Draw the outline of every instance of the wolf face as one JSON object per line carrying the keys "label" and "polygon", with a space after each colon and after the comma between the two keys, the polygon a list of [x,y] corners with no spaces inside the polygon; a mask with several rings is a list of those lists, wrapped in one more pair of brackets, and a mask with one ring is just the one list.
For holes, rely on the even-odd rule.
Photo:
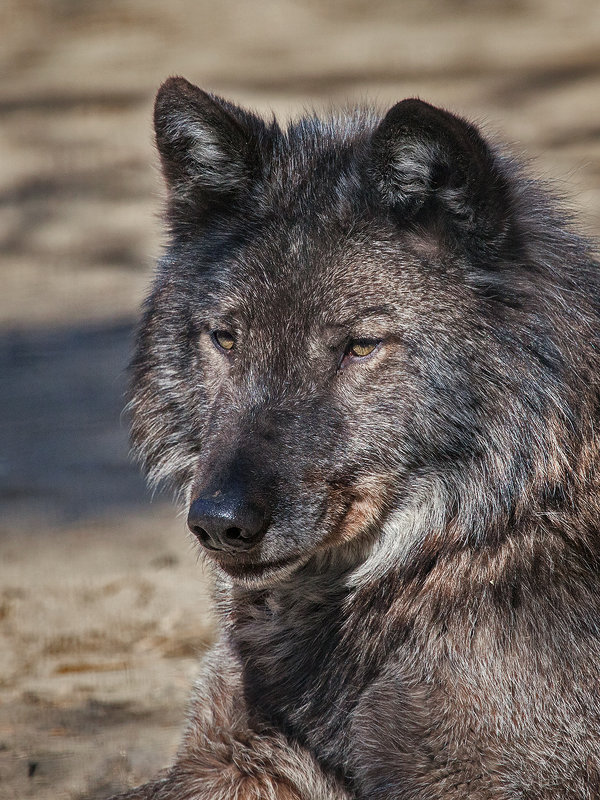
{"label": "wolf face", "polygon": [[410,560],[437,530],[461,542],[493,540],[505,521],[548,494],[548,481],[578,472],[594,399],[593,354],[585,333],[597,325],[584,287],[591,281],[579,241],[560,231],[540,192],[518,178],[510,160],[494,152],[470,123],[418,100],[401,101],[382,119],[365,110],[327,121],[307,118],[284,131],[176,77],[161,88],[155,110],[156,138],[169,191],[167,218],[171,236],[141,323],[132,371],[133,444],[152,481],[168,480],[187,502],[188,524],[209,558],[231,579],[255,586],[281,580],[300,568],[334,563],[371,574],[395,561]]}

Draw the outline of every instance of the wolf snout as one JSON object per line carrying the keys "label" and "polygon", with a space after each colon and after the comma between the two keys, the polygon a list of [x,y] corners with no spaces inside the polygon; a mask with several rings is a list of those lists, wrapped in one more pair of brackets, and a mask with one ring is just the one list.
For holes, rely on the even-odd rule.
{"label": "wolf snout", "polygon": [[267,508],[248,498],[242,486],[233,486],[228,489],[204,493],[194,499],[190,506],[187,522],[189,529],[198,539],[202,546],[209,550],[220,551],[230,553],[248,551],[261,541],[265,534],[268,525],[270,514]]}

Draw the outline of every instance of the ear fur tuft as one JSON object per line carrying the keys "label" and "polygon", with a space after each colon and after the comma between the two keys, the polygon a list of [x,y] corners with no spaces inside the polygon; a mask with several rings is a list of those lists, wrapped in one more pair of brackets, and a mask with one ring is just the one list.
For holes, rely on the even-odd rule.
{"label": "ear fur tuft", "polygon": [[246,185],[251,175],[257,151],[256,126],[263,125],[257,118],[216,96],[207,93],[180,77],[171,77],[160,87],[155,101],[154,116],[156,140],[165,178],[172,200],[187,201],[202,205],[219,196],[233,193]]}
{"label": "ear fur tuft", "polygon": [[494,154],[474,126],[461,118],[417,99],[407,99],[397,104],[390,110],[374,133],[371,142],[371,176],[381,200],[404,219],[414,220],[425,218],[445,222],[447,230],[473,236],[482,244],[498,246],[506,231],[506,211],[510,206],[506,183],[496,164]]}

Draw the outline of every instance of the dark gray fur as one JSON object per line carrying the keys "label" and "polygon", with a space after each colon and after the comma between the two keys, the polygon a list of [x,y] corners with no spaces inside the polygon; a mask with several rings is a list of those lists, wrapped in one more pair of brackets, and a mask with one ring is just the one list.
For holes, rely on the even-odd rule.
{"label": "dark gray fur", "polygon": [[[234,557],[208,551],[216,576],[220,639],[203,666],[179,756],[160,779],[123,796],[132,800],[310,799],[429,800],[591,800],[600,796],[600,561],[598,476],[600,296],[598,265],[551,198],[464,120],[414,99],[399,103],[383,119],[365,110],[324,121],[309,117],[282,130],[179,79],[170,79],[158,93],[155,116],[157,141],[169,190],[169,243],[147,303],[132,367],[132,442],[152,481],[169,481],[187,504],[243,479],[248,497],[268,508],[269,525],[259,545]],[[210,334],[216,330],[229,331],[236,341],[231,353],[220,352]],[[363,339],[381,342],[367,357],[354,357],[349,344]]]}

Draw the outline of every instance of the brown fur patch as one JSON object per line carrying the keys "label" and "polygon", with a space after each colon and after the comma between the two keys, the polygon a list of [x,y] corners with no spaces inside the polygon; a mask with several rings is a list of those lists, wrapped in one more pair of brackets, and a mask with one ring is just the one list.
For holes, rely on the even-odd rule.
{"label": "brown fur patch", "polygon": [[345,544],[357,539],[368,531],[370,527],[376,524],[381,515],[385,500],[384,480],[377,475],[367,481],[362,481],[360,485],[347,488],[342,486],[330,485],[328,497],[332,516],[337,516],[337,519],[324,539],[319,549],[327,549]]}

